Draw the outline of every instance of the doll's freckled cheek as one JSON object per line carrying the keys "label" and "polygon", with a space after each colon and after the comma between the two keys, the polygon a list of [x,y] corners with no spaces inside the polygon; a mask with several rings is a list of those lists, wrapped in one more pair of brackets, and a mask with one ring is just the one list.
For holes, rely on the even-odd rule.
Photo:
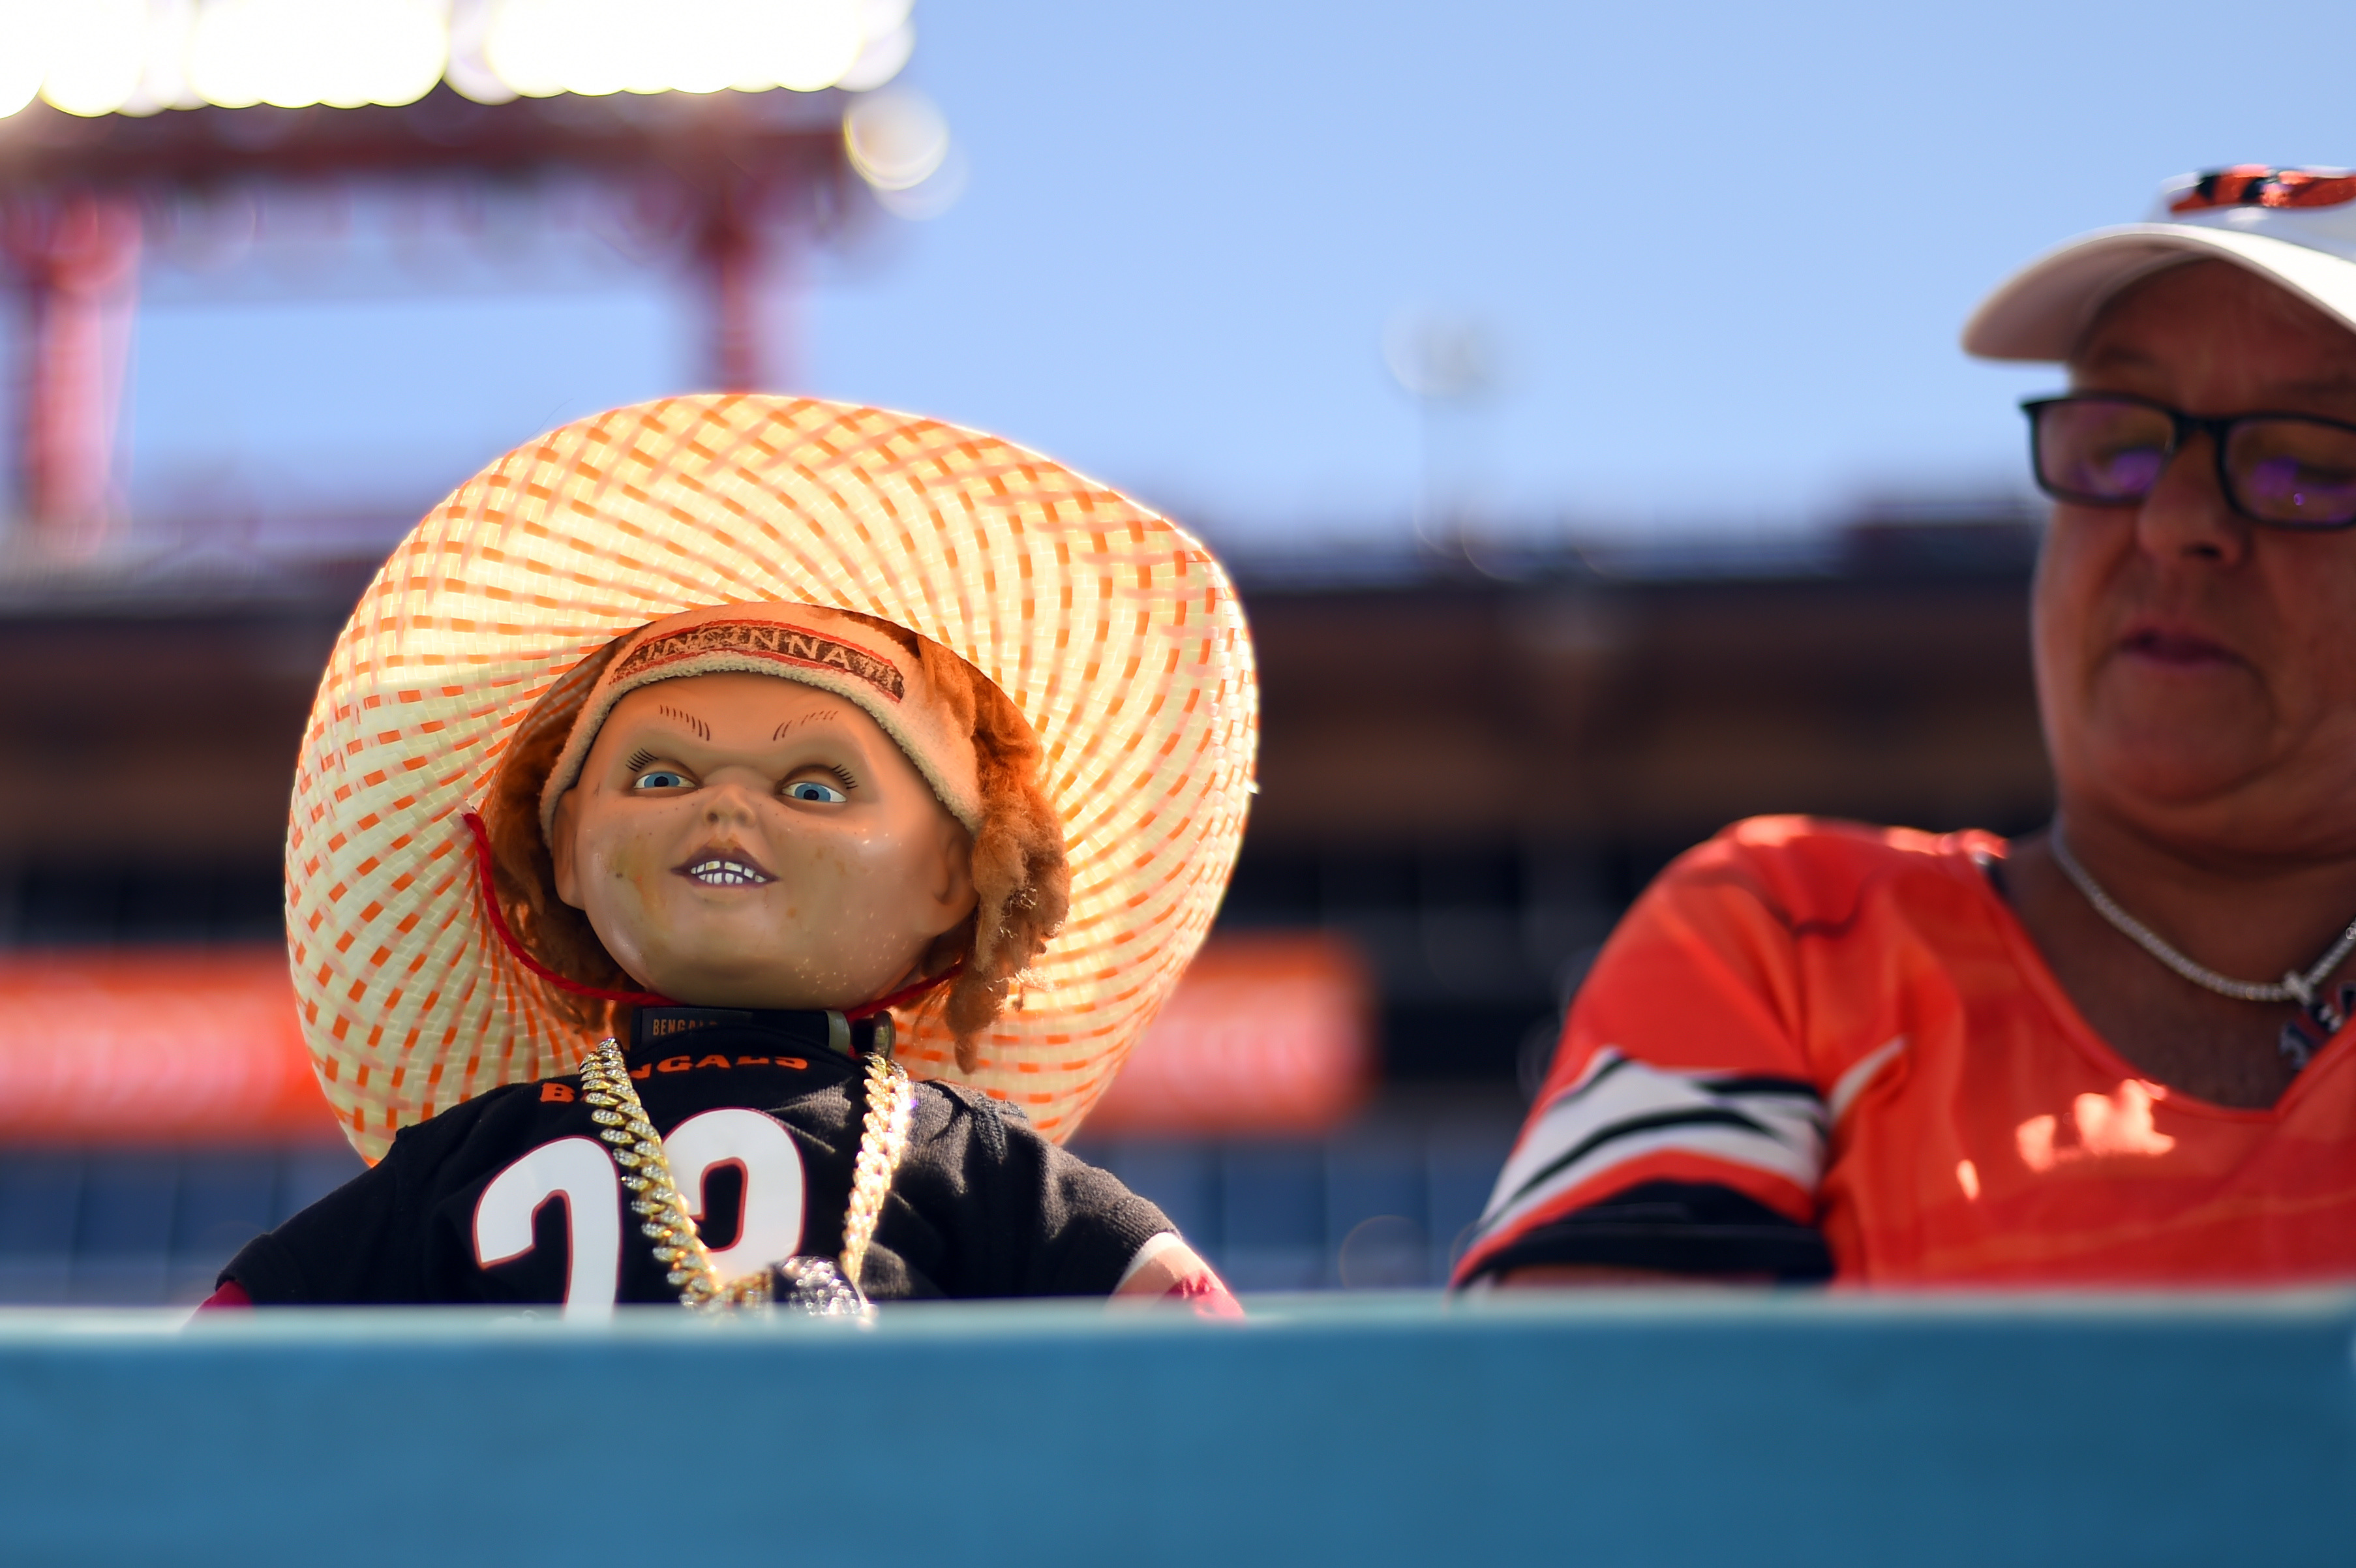
{"label": "doll's freckled cheek", "polygon": [[626,839],[616,843],[610,843],[605,865],[610,879],[617,884],[643,887],[647,883],[647,857],[639,844]]}

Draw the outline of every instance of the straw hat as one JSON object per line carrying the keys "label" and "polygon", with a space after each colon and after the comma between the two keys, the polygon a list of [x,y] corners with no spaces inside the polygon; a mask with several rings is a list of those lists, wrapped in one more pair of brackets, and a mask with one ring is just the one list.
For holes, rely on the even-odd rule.
{"label": "straw hat", "polygon": [[431,512],[391,554],[335,646],[306,729],[291,805],[286,854],[289,944],[304,1031],[327,1096],[359,1153],[380,1158],[397,1130],[492,1088],[570,1072],[590,1044],[489,928],[463,814],[482,809],[496,765],[518,726],[558,679],[626,633],[693,607],[783,601],[856,611],[917,631],[968,660],[1015,703],[1044,746],[1044,787],[1065,822],[1073,883],[1069,920],[1033,968],[1024,996],[983,1039],[979,1070],[956,1075],[952,1043],[930,1015],[903,1015],[898,1057],[917,1076],[958,1076],[1021,1107],[1048,1137],[1066,1138],[1094,1103],[1195,951],[1222,895],[1242,832],[1258,729],[1253,656],[1236,596],[1215,559],[1185,532],[1112,491],[996,438],[905,415],[806,399],[716,394],[659,401],[580,421],[503,456]]}

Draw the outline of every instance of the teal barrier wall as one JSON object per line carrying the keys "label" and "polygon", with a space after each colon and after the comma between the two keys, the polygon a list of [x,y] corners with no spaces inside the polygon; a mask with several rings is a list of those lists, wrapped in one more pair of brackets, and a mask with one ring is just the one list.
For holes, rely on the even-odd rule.
{"label": "teal barrier wall", "polygon": [[0,1317],[0,1557],[9,1563],[1313,1563],[1837,1564],[2348,1563],[2356,1544],[2356,1295],[1894,1302],[1748,1295],[1444,1303],[1431,1297],[1263,1300],[1242,1326],[1066,1305],[898,1308],[869,1332],[805,1320],[708,1323],[655,1312],[596,1330],[464,1314],[260,1313],[178,1330],[166,1316],[37,1314]]}

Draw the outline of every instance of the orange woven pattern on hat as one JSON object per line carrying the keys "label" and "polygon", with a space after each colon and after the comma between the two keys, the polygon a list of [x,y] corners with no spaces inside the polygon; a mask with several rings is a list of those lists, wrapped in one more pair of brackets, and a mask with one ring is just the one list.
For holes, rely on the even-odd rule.
{"label": "orange woven pattern on hat", "polygon": [[[1257,697],[1250,645],[1232,587],[1213,556],[1183,532],[1106,489],[1007,443],[924,419],[805,399],[732,395],[662,400],[575,423],[509,455],[457,491],[413,529],[376,576],[334,650],[306,731],[289,816],[288,935],[305,1033],[327,1096],[361,1154],[379,1158],[397,1129],[496,1086],[571,1071],[588,1045],[487,927],[461,813],[479,807],[509,736],[554,680],[618,635],[685,608],[732,602],[800,601],[873,615],[927,636],[969,660],[1014,700],[1044,745],[1048,790],[1065,820],[1073,875],[1072,913],[1023,997],[983,1042],[976,1085],[1022,1106],[1044,1133],[1062,1139],[1086,1113],[1193,956],[1221,897],[1243,829],[1256,741]],[[956,1073],[950,1041],[935,1025],[904,1015],[900,1058],[917,1075]]]}

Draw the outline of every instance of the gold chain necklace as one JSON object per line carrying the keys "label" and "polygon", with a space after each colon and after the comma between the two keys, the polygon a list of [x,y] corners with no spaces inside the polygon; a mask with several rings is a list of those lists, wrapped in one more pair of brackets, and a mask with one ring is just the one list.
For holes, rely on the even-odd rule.
{"label": "gold chain necklace", "polygon": [[631,1207],[685,1307],[709,1311],[789,1303],[817,1316],[872,1316],[873,1309],[860,1287],[865,1257],[908,1137],[916,1096],[907,1073],[880,1049],[866,1055],[866,1109],[838,1263],[809,1255],[781,1260],[732,1281],[723,1281],[672,1178],[662,1140],[647,1116],[616,1040],[609,1037],[594,1047],[582,1064],[583,1095],[633,1198]]}

